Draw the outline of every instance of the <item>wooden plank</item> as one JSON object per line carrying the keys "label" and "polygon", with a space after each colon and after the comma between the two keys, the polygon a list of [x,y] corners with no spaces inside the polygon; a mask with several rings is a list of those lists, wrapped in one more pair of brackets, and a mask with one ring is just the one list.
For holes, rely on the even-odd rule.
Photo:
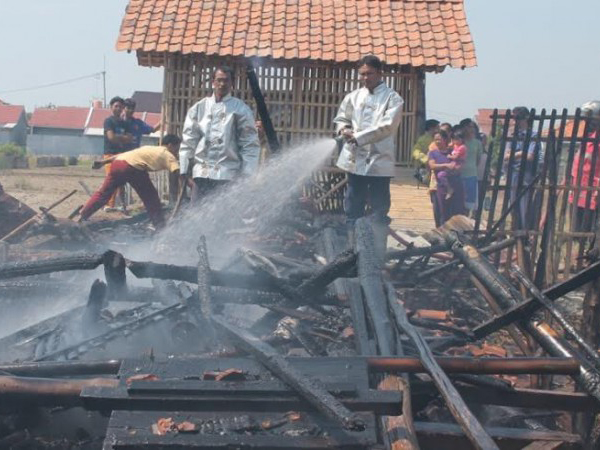
{"label": "wooden plank", "polygon": [[[111,417],[104,445],[105,450],[131,448],[226,449],[236,448],[253,449],[326,449],[331,448],[360,449],[369,448],[377,443],[376,433],[352,432],[342,429],[322,414],[311,412],[301,412],[299,420],[287,423],[269,430],[262,430],[262,423],[279,421],[285,414],[252,411],[218,414],[211,412],[179,413],[114,411]],[[152,424],[164,417],[170,417],[177,423],[187,421],[195,424],[200,430],[196,433],[172,433],[162,436],[152,434]],[[375,429],[374,418],[366,414],[361,414],[371,430]],[[256,431],[235,431],[247,424],[256,427]]]}

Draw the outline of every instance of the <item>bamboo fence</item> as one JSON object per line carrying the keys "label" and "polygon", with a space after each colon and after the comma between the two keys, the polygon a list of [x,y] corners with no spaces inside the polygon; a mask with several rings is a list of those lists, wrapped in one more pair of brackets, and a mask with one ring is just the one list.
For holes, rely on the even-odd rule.
{"label": "bamboo fence", "polygon": [[[597,218],[595,200],[599,192],[598,180],[600,161],[598,137],[592,137],[587,120],[582,119],[580,109],[571,116],[566,109],[559,113],[555,110],[537,112],[531,109],[527,126],[520,134],[515,132],[515,121],[509,110],[502,115],[495,109],[492,118],[492,130],[487,149],[487,159],[482,184],[485,195],[480,195],[476,218],[476,233],[489,239],[493,235],[518,236],[524,248],[520,252],[512,248],[496,255],[495,264],[506,269],[515,262],[526,267],[539,284],[548,285],[566,279],[583,268],[586,253],[594,240]],[[517,165],[519,149],[531,149],[533,159]],[[577,164],[585,158],[592,168],[596,167],[595,175],[584,179],[584,164]],[[522,217],[519,207],[519,201],[524,201],[526,216]],[[576,205],[579,198],[583,202],[583,206]]]}

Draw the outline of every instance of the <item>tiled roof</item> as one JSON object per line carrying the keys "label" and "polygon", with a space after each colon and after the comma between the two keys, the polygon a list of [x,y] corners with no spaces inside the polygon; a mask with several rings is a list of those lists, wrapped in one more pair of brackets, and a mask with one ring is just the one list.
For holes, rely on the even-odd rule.
{"label": "tiled roof", "polygon": [[13,125],[17,123],[20,119],[21,115],[25,113],[24,107],[20,105],[10,105],[0,102],[0,126],[4,127]]}
{"label": "tiled roof", "polygon": [[31,127],[59,128],[68,129],[84,129],[90,109],[89,107],[54,107],[50,108],[36,108],[33,113],[29,122]]}
{"label": "tiled roof", "polygon": [[103,129],[105,119],[112,114],[110,109],[106,108],[92,108],[91,113],[89,117],[85,126],[87,128],[98,128]]}
{"label": "tiled roof", "polygon": [[472,67],[476,65],[475,49],[465,15],[463,0],[195,0],[130,0],[122,22],[116,49],[149,53],[175,52],[238,57],[271,57],[275,59],[304,59],[340,62],[356,62],[364,55],[373,53],[390,65],[411,65],[417,67]]}

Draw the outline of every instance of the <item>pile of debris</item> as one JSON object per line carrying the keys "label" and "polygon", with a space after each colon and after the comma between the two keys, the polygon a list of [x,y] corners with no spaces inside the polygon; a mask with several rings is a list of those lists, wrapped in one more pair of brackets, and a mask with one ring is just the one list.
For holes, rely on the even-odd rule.
{"label": "pile of debris", "polygon": [[[0,338],[0,396],[6,416],[0,431],[0,448],[96,448],[117,448],[378,448],[520,448],[543,441],[547,448],[579,448],[587,437],[574,433],[567,420],[572,412],[590,421],[600,399],[600,359],[552,301],[599,277],[600,263],[593,263],[569,281],[540,291],[520,267],[502,275],[487,258],[519,244],[519,238],[499,239],[478,248],[468,238],[468,221],[460,217],[424,237],[428,244],[419,248],[396,236],[406,247],[380,254],[388,233],[363,218],[356,223],[355,244],[351,249],[341,218],[294,211],[266,230],[245,230],[252,248],[241,248],[216,270],[204,236],[199,238],[197,265],[168,264],[130,259],[126,248],[96,252],[103,227],[87,227],[94,246],[90,252],[6,263],[0,266],[0,293],[52,297],[52,289],[73,282],[72,273],[88,283],[87,302]],[[60,421],[55,411],[87,411],[92,419],[77,431],[57,437],[39,424]],[[31,421],[31,407],[45,412],[44,420]]]}

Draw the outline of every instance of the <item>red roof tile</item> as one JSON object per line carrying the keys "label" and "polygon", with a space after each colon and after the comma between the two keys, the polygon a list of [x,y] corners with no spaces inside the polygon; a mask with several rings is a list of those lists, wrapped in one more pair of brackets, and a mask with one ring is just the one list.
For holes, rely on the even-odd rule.
{"label": "red roof tile", "polygon": [[[352,0],[266,0],[259,2],[252,0],[130,0],[121,27],[116,47],[124,51],[200,53],[247,57],[258,55],[276,58],[298,58],[339,62],[355,62],[363,55],[373,53],[390,65],[406,65],[433,67],[472,67],[476,65],[475,50],[465,16],[463,0],[380,0],[376,1]],[[333,50],[329,45],[333,38],[336,42]]]}
{"label": "red roof tile", "polygon": [[90,109],[89,107],[57,107],[53,108],[36,108],[33,113],[29,122],[32,127],[64,128],[67,129],[84,129]]}
{"label": "red roof tile", "polygon": [[0,125],[12,124],[16,124],[19,120],[21,116],[25,111],[24,107],[20,105],[9,105],[4,103],[0,101]]}

